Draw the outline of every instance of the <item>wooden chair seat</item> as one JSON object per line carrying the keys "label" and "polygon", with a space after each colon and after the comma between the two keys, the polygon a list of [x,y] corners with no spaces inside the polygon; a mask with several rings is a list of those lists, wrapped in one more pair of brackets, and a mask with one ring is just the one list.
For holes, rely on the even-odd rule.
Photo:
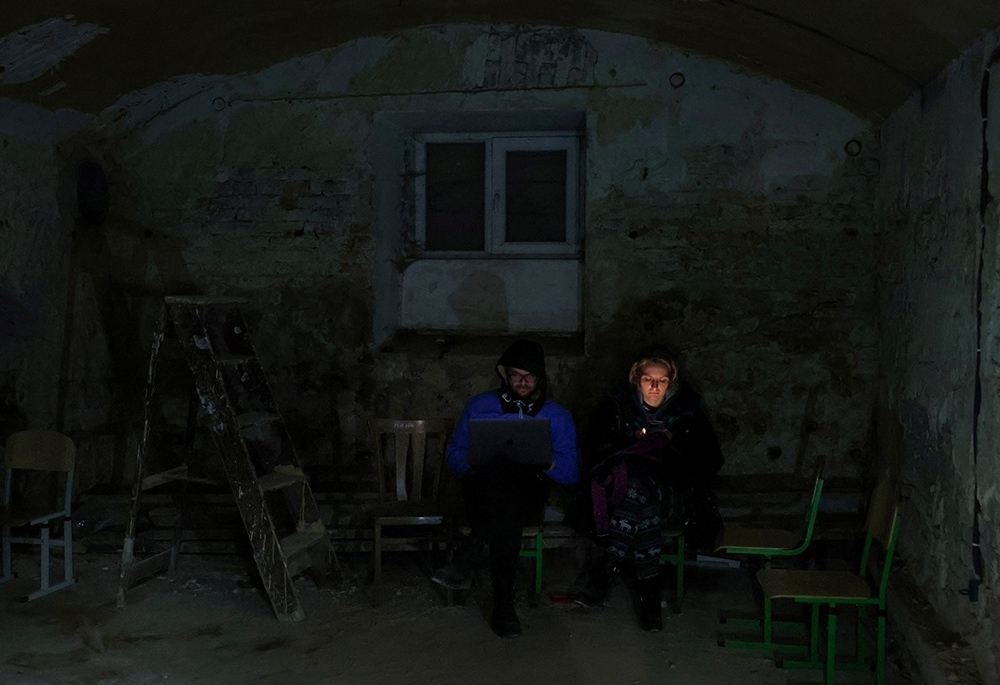
{"label": "wooden chair seat", "polygon": [[757,578],[765,595],[771,598],[795,598],[806,602],[811,598],[827,602],[836,600],[855,601],[872,597],[872,591],[868,582],[856,574],[847,571],[763,569],[757,572]]}
{"label": "wooden chair seat", "polygon": [[771,552],[782,550],[794,550],[802,544],[803,540],[801,535],[786,530],[771,528],[744,527],[739,525],[730,525],[725,527],[716,546],[716,551],[725,551],[731,548],[740,548],[745,553],[765,554]]}
{"label": "wooden chair seat", "polygon": [[[522,537],[533,537],[543,530],[540,526],[524,526],[522,529]],[[471,527],[464,525],[459,527],[458,532],[463,536],[467,536],[471,535]]]}
{"label": "wooden chair seat", "polygon": [[440,525],[443,521],[443,515],[433,504],[426,502],[400,501],[377,503],[370,511],[370,515],[373,521],[383,525]]}

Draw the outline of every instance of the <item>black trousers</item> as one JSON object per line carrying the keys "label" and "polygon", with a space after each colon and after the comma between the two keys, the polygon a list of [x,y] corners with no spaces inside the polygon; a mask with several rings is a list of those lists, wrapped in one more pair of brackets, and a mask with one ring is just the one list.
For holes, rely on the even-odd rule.
{"label": "black trousers", "polygon": [[463,477],[462,482],[466,512],[472,532],[473,545],[489,544],[490,565],[494,604],[514,604],[514,583],[522,537],[522,527],[529,525],[537,525],[541,522],[545,506],[551,487],[551,480],[538,468],[515,464],[502,459],[496,460]]}

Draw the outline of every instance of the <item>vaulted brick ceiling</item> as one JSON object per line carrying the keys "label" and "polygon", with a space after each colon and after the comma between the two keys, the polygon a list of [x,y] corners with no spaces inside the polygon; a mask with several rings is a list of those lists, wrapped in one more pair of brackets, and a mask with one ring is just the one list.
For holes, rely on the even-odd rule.
{"label": "vaulted brick ceiling", "polygon": [[[96,113],[128,92],[184,74],[225,74],[255,70],[361,36],[384,35],[426,24],[459,23],[547,24],[633,33],[703,55],[724,59],[822,96],[878,122],[987,30],[1000,26],[1000,3],[995,0],[571,0],[202,0],[140,1],[130,0],[10,0],[0,13],[0,68],[0,96],[55,109],[65,107]],[[14,78],[10,75],[23,73],[13,37],[27,27],[70,17],[72,26],[92,26],[92,35],[45,72]]]}

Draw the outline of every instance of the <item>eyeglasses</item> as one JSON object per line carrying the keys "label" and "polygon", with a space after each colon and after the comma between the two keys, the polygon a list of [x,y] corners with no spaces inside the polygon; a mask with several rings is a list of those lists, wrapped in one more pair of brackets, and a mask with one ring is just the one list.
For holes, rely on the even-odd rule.
{"label": "eyeglasses", "polygon": [[537,380],[537,377],[533,374],[529,373],[523,374],[512,372],[508,376],[509,382],[521,382],[519,381],[533,382]]}
{"label": "eyeglasses", "polygon": [[655,388],[661,385],[665,387],[669,386],[670,379],[665,377],[661,378],[657,378],[645,375],[640,378],[641,384]]}

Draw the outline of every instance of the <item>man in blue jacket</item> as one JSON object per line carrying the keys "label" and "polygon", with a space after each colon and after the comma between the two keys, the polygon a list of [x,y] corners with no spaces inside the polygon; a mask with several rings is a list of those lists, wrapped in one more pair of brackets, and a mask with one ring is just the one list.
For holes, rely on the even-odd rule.
{"label": "man in blue jacket", "polygon": [[[523,526],[540,523],[552,482],[569,485],[577,480],[579,464],[575,427],[571,415],[564,407],[546,398],[547,383],[543,348],[538,343],[517,339],[501,356],[495,369],[501,381],[499,389],[474,396],[466,404],[447,450],[447,465],[461,477],[466,512],[472,532],[468,544],[457,551],[452,562],[435,573],[432,580],[450,589],[467,589],[470,585],[477,561],[488,543],[493,600],[492,629],[501,637],[517,637],[523,632],[514,608],[514,586]],[[498,458],[474,468],[468,463],[470,419],[509,418],[514,416],[546,418],[550,420],[553,461],[549,468],[529,466]]]}

